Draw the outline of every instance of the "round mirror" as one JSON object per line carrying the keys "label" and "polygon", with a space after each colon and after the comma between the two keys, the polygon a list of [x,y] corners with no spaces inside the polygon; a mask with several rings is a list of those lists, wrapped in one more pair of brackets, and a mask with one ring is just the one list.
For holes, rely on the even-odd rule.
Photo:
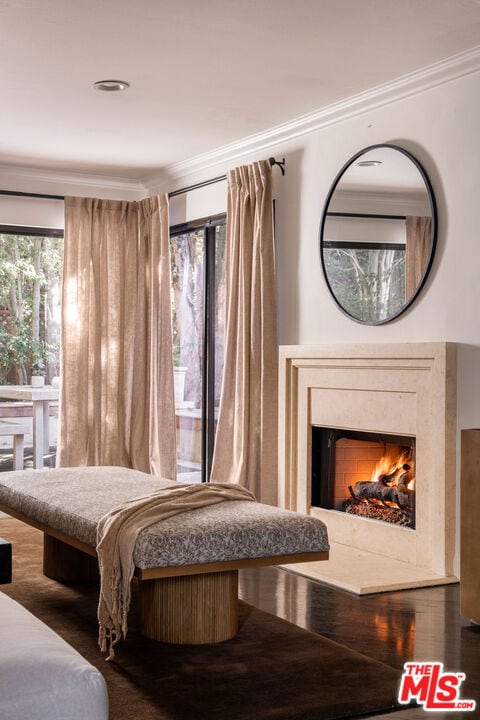
{"label": "round mirror", "polygon": [[320,235],[320,250],[322,266],[328,287],[340,309],[351,318],[361,323],[375,325],[391,321],[405,311],[417,296],[425,281],[433,260],[437,230],[437,216],[434,196],[430,182],[424,170],[416,159],[404,149],[391,145],[375,145],[362,150],[349,160],[337,176],[329,192],[322,216]]}

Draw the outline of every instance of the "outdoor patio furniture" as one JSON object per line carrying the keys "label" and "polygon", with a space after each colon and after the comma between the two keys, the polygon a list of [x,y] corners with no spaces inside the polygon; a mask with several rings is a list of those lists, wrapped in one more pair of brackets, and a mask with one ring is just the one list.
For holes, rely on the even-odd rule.
{"label": "outdoor patio furniture", "polygon": [[4,420],[0,420],[0,436],[13,436],[13,470],[23,470],[24,466],[24,441],[25,435],[29,432],[28,425],[25,423]]}
{"label": "outdoor patio furniture", "polygon": [[33,405],[33,436],[34,468],[43,468],[44,464],[43,455],[49,452],[49,406],[51,401],[58,401],[59,397],[59,388],[51,386],[45,386],[38,388],[20,385],[0,385],[0,398],[10,400],[31,401]]}

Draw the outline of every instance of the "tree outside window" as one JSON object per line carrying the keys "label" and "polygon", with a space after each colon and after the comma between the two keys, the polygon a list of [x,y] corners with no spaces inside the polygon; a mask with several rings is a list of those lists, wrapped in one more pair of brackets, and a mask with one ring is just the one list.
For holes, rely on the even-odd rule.
{"label": "tree outside window", "polygon": [[63,258],[63,238],[37,234],[17,234],[13,231],[0,233],[0,384],[30,384],[31,374],[44,374],[48,384],[59,372],[61,278]]}

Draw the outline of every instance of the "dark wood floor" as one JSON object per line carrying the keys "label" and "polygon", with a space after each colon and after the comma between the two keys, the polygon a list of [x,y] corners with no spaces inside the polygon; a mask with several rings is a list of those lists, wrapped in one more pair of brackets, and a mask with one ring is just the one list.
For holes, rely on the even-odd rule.
{"label": "dark wood floor", "polygon": [[274,568],[240,571],[240,597],[251,604],[401,670],[405,661],[443,661],[445,671],[466,673],[466,678],[461,687],[461,698],[476,700],[477,708],[472,712],[427,712],[420,708],[411,707],[388,715],[389,720],[411,719],[454,720],[480,718],[480,626],[471,624],[468,618],[460,617],[459,584],[453,585],[359,596],[310,580],[295,573]]}

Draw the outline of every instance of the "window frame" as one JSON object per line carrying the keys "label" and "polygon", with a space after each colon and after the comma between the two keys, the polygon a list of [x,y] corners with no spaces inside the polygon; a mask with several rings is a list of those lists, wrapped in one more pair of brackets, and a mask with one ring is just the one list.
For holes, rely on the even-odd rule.
{"label": "window frame", "polygon": [[202,342],[203,353],[202,376],[202,402],[201,425],[202,438],[201,445],[201,483],[209,482],[211,473],[215,440],[215,301],[216,227],[228,224],[226,213],[216,215],[207,217],[171,226],[169,234],[172,237],[200,230],[204,230],[204,246],[205,250],[203,287],[204,299],[203,337]]}

